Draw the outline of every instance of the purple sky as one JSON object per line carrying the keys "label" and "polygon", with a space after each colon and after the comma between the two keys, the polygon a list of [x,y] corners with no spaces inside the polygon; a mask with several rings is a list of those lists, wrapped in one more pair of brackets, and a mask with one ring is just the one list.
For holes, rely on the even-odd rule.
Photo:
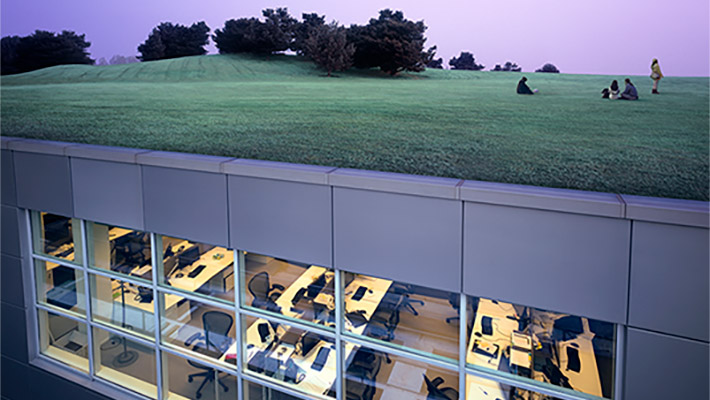
{"label": "purple sky", "polygon": [[[300,18],[301,12],[315,12],[346,25],[353,23],[364,24],[382,8],[402,9],[408,19],[425,20],[427,27],[427,46],[437,45],[446,67],[450,58],[463,50],[469,51],[488,69],[507,60],[517,62],[526,71],[534,70],[547,62],[553,62],[562,72],[625,75],[648,75],[651,58],[658,58],[664,74],[671,76],[710,76],[710,37],[708,0],[686,0],[674,2],[657,0],[491,0],[476,2],[445,0],[422,2],[399,0],[365,0],[351,1],[349,6],[340,1],[308,0],[292,0],[287,2],[219,0],[3,0],[1,6],[1,35],[27,35],[37,29],[53,31],[70,30],[85,34],[92,44],[90,50],[94,58],[137,54],[137,46],[144,41],[154,26],[163,21],[187,24],[204,19],[213,30],[223,26],[225,20],[247,16],[260,16],[261,9],[288,6],[290,13]],[[210,44],[210,53],[217,52]]]}

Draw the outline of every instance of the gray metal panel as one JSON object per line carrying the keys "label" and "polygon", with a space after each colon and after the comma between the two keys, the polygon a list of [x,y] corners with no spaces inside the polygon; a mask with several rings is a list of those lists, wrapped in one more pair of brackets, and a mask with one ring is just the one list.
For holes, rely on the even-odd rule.
{"label": "gray metal panel", "polygon": [[1,301],[22,308],[24,307],[24,299],[21,262],[19,258],[3,254],[2,253],[1,260],[0,273],[1,297]]}
{"label": "gray metal panel", "polygon": [[72,177],[74,192],[74,208],[76,217],[92,221],[138,229],[143,229],[143,202],[140,165],[75,158],[71,158]]}
{"label": "gray metal panel", "polygon": [[1,166],[1,200],[2,204],[15,206],[17,203],[16,197],[15,178],[13,158],[12,151],[3,149],[0,156]]}
{"label": "gray metal panel", "polygon": [[150,166],[142,166],[144,202],[145,230],[170,235],[215,245],[228,246],[227,210],[227,181],[225,175],[206,172]]}
{"label": "gray metal panel", "polygon": [[21,152],[15,150],[14,155],[17,198],[18,206],[34,210],[39,210],[66,216],[73,216],[72,193],[69,158],[64,156]]}
{"label": "gray metal panel", "polygon": [[335,187],[343,187],[403,194],[453,199],[459,199],[459,185],[464,182],[459,179],[425,176],[386,172],[341,168],[329,173],[329,183]]}
{"label": "gray metal panel", "polygon": [[625,372],[625,400],[672,399],[708,399],[708,379],[710,372],[708,366],[708,356],[710,348],[709,344],[629,328],[627,338]]}
{"label": "gray metal panel", "polygon": [[106,161],[110,161],[128,163],[136,163],[136,156],[139,154],[149,152],[149,150],[129,148],[106,146],[83,144],[77,144],[65,148],[65,155],[73,157],[92,159]]}
{"label": "gray metal panel", "polygon": [[710,325],[709,272],[710,259],[708,229],[633,221],[629,321],[630,325],[670,334],[674,334],[706,341],[710,340],[708,326]]}
{"label": "gray metal panel", "polygon": [[630,222],[624,220],[556,212],[472,203],[465,203],[464,216],[464,291],[468,294],[618,323],[626,322]]}
{"label": "gray metal panel", "polygon": [[[73,400],[81,399],[82,400],[109,400],[110,398],[78,384],[72,382],[58,375],[53,374],[37,368],[32,368],[30,371],[30,379],[33,383],[30,388],[32,399]],[[147,365],[143,368],[147,369],[151,367]]]}
{"label": "gray metal panel", "polygon": [[20,246],[19,220],[18,209],[14,207],[2,205],[1,208],[0,220],[1,230],[1,242],[0,249],[3,253],[20,258],[22,256]]}
{"label": "gray metal panel", "polygon": [[222,172],[221,164],[230,161],[234,160],[234,158],[185,153],[154,151],[142,153],[136,155],[136,161],[138,164],[169,168],[178,168],[196,171],[211,172],[217,173]]}
{"label": "gray metal panel", "polygon": [[2,318],[0,322],[0,335],[2,342],[0,347],[2,354],[17,361],[25,363],[28,361],[27,334],[26,329],[26,313],[24,308],[20,308],[3,302],[1,308]]}
{"label": "gray metal panel", "polygon": [[292,260],[327,266],[331,265],[331,203],[330,186],[245,177],[228,176],[229,193],[230,237],[232,247]]}
{"label": "gray metal panel", "polygon": [[29,378],[30,367],[25,363],[21,363],[3,355],[1,361],[1,380],[0,387],[3,399],[14,400],[24,400],[30,398],[28,394],[30,390],[30,385],[36,385],[40,383],[36,382],[31,382]]}
{"label": "gray metal panel", "polygon": [[346,270],[449,291],[459,291],[461,287],[461,205],[460,201],[342,188],[333,188],[335,262],[337,267]]}
{"label": "gray metal panel", "polygon": [[673,224],[693,226],[707,228],[710,226],[710,203],[703,201],[686,200],[625,195],[620,195],[626,204],[626,219]]}
{"label": "gray metal panel", "polygon": [[296,182],[318,184],[328,184],[328,173],[336,168],[320,166],[269,161],[261,160],[238,159],[220,164],[223,172],[230,175],[248,176],[248,177],[272,179]]}

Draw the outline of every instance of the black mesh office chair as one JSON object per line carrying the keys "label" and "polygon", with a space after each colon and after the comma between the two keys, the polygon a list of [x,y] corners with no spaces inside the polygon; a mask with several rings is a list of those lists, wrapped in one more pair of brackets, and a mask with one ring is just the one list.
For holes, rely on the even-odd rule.
{"label": "black mesh office chair", "polygon": [[[202,316],[204,334],[199,334],[194,335],[185,342],[185,346],[190,346],[193,342],[198,341],[191,349],[198,353],[218,358],[227,351],[233,340],[228,336],[233,323],[233,319],[230,315],[220,311],[207,311]],[[215,375],[216,371],[210,367],[188,360],[189,364],[194,367],[206,371],[188,375],[188,382],[192,382],[194,378],[199,377],[204,378],[196,393],[197,400],[201,397],[201,391],[208,382],[215,380]],[[229,390],[222,381],[218,380],[218,382],[225,392]]]}
{"label": "black mesh office chair", "polygon": [[446,323],[450,323],[453,321],[460,320],[460,304],[458,294],[454,293],[450,293],[448,301],[449,303],[456,312],[457,316],[450,317],[446,318]]}
{"label": "black mesh office chair", "polygon": [[458,391],[453,388],[449,387],[439,387],[444,381],[444,379],[440,377],[436,377],[434,380],[430,380],[426,375],[423,375],[428,392],[427,400],[457,400],[459,395]]}
{"label": "black mesh office chair", "polygon": [[248,284],[248,288],[253,297],[252,306],[256,308],[265,309],[270,311],[279,312],[279,308],[275,302],[285,288],[283,285],[278,284],[270,285],[269,274],[264,271],[253,276]]}
{"label": "black mesh office chair", "polygon": [[376,391],[376,378],[380,371],[383,356],[382,353],[365,348],[360,348],[355,354],[351,363],[346,370],[346,377],[347,381],[346,386],[347,391],[346,396],[346,400],[372,400]]}
{"label": "black mesh office chair", "polygon": [[413,304],[417,304],[424,305],[424,302],[421,300],[411,299],[410,296],[413,292],[411,285],[398,283],[393,283],[388,292],[388,294],[394,294],[402,297],[399,301],[399,306],[401,310],[405,310],[410,312],[416,316],[419,315],[418,311],[414,308]]}

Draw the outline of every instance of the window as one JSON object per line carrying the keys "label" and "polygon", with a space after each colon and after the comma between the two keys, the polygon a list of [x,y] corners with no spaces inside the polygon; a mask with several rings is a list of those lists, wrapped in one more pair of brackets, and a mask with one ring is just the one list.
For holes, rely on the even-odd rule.
{"label": "window", "polygon": [[245,399],[429,399],[483,398],[541,400],[587,398],[613,398],[616,345],[615,325],[601,321],[424,287],[397,281],[183,239],[123,227],[101,224],[40,212],[31,212],[32,263],[36,296],[34,306],[39,355],[88,378],[121,386],[126,392],[157,399],[235,399],[240,394]]}

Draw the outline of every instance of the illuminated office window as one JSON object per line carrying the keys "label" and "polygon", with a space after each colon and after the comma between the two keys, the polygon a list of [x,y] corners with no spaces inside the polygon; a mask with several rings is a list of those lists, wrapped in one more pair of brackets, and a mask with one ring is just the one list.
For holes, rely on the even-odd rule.
{"label": "illuminated office window", "polygon": [[94,366],[97,376],[141,394],[153,398],[157,398],[156,360],[155,349],[144,345],[125,337],[117,337],[107,331],[94,327],[93,330]]}
{"label": "illuminated office window", "polygon": [[227,364],[235,365],[237,345],[235,335],[234,310],[220,308],[185,298],[175,294],[161,294],[160,304],[161,308],[161,342],[181,350],[189,352],[198,357]]}
{"label": "illuminated office window", "polygon": [[185,291],[202,295],[234,303],[234,270],[233,266],[234,260],[233,251],[222,247],[165,236],[156,236],[158,242],[156,246],[159,251],[159,259],[161,284]]}
{"label": "illuminated office window", "polygon": [[42,309],[38,310],[40,342],[40,352],[45,355],[77,369],[88,373],[89,369],[88,359],[87,332],[87,325]]}
{"label": "illuminated office window", "polygon": [[242,300],[244,305],[278,314],[285,317],[324,325],[331,328],[335,326],[334,271],[330,269],[318,266],[291,262],[253,253],[245,253],[244,258],[244,275],[242,293]]}
{"label": "illuminated office window", "polygon": [[466,399],[482,399],[511,400],[559,400],[558,398],[537,393],[493,381],[479,377],[467,374],[466,379]]}
{"label": "illuminated office window", "polygon": [[613,324],[576,316],[546,311],[483,298],[470,298],[473,310],[470,318],[466,360],[468,364],[506,372],[601,397],[612,398],[615,352],[615,328]]}
{"label": "illuminated office window", "polygon": [[82,262],[81,227],[79,220],[48,213],[44,212],[32,212],[31,216],[32,226],[33,248],[35,253],[79,264]]}
{"label": "illuminated office window", "polygon": [[300,400],[300,398],[294,397],[274,389],[254,383],[249,381],[243,380],[243,391],[245,400]]}
{"label": "illuminated office window", "polygon": [[108,278],[91,274],[90,276],[91,308],[93,320],[108,324],[115,328],[140,335],[149,340],[153,341],[155,320],[154,315],[153,292],[152,288],[113,278]]}
{"label": "illuminated office window", "polygon": [[79,316],[84,316],[86,312],[83,271],[72,267],[66,266],[51,262],[35,259],[35,270],[37,293],[37,300],[39,303],[59,308],[70,312]]}
{"label": "illuminated office window", "polygon": [[420,351],[452,359],[458,359],[459,315],[458,317],[459,299],[458,294],[406,284],[394,281],[346,272],[343,276],[344,327],[348,332],[366,336]]}
{"label": "illuminated office window", "polygon": [[247,316],[244,319],[242,341],[246,344],[244,352],[244,369],[260,374],[270,380],[278,381],[292,386],[297,390],[311,394],[335,396],[334,389],[337,373],[336,351],[334,341],[315,332],[306,331],[285,324]]}
{"label": "illuminated office window", "polygon": [[150,235],[145,232],[124,228],[96,223],[87,223],[87,236],[90,244],[88,250],[89,265],[94,268],[108,270],[148,281],[152,280],[151,271],[151,258]]}
{"label": "illuminated office window", "polygon": [[346,398],[351,399],[447,399],[454,400],[458,399],[458,371],[445,369],[419,361],[378,351],[346,342],[344,343],[345,381]]}
{"label": "illuminated office window", "polygon": [[204,400],[235,399],[237,395],[237,377],[216,370],[207,365],[180,357],[167,352],[162,352],[164,383],[164,398],[170,400],[182,400],[199,399]]}

